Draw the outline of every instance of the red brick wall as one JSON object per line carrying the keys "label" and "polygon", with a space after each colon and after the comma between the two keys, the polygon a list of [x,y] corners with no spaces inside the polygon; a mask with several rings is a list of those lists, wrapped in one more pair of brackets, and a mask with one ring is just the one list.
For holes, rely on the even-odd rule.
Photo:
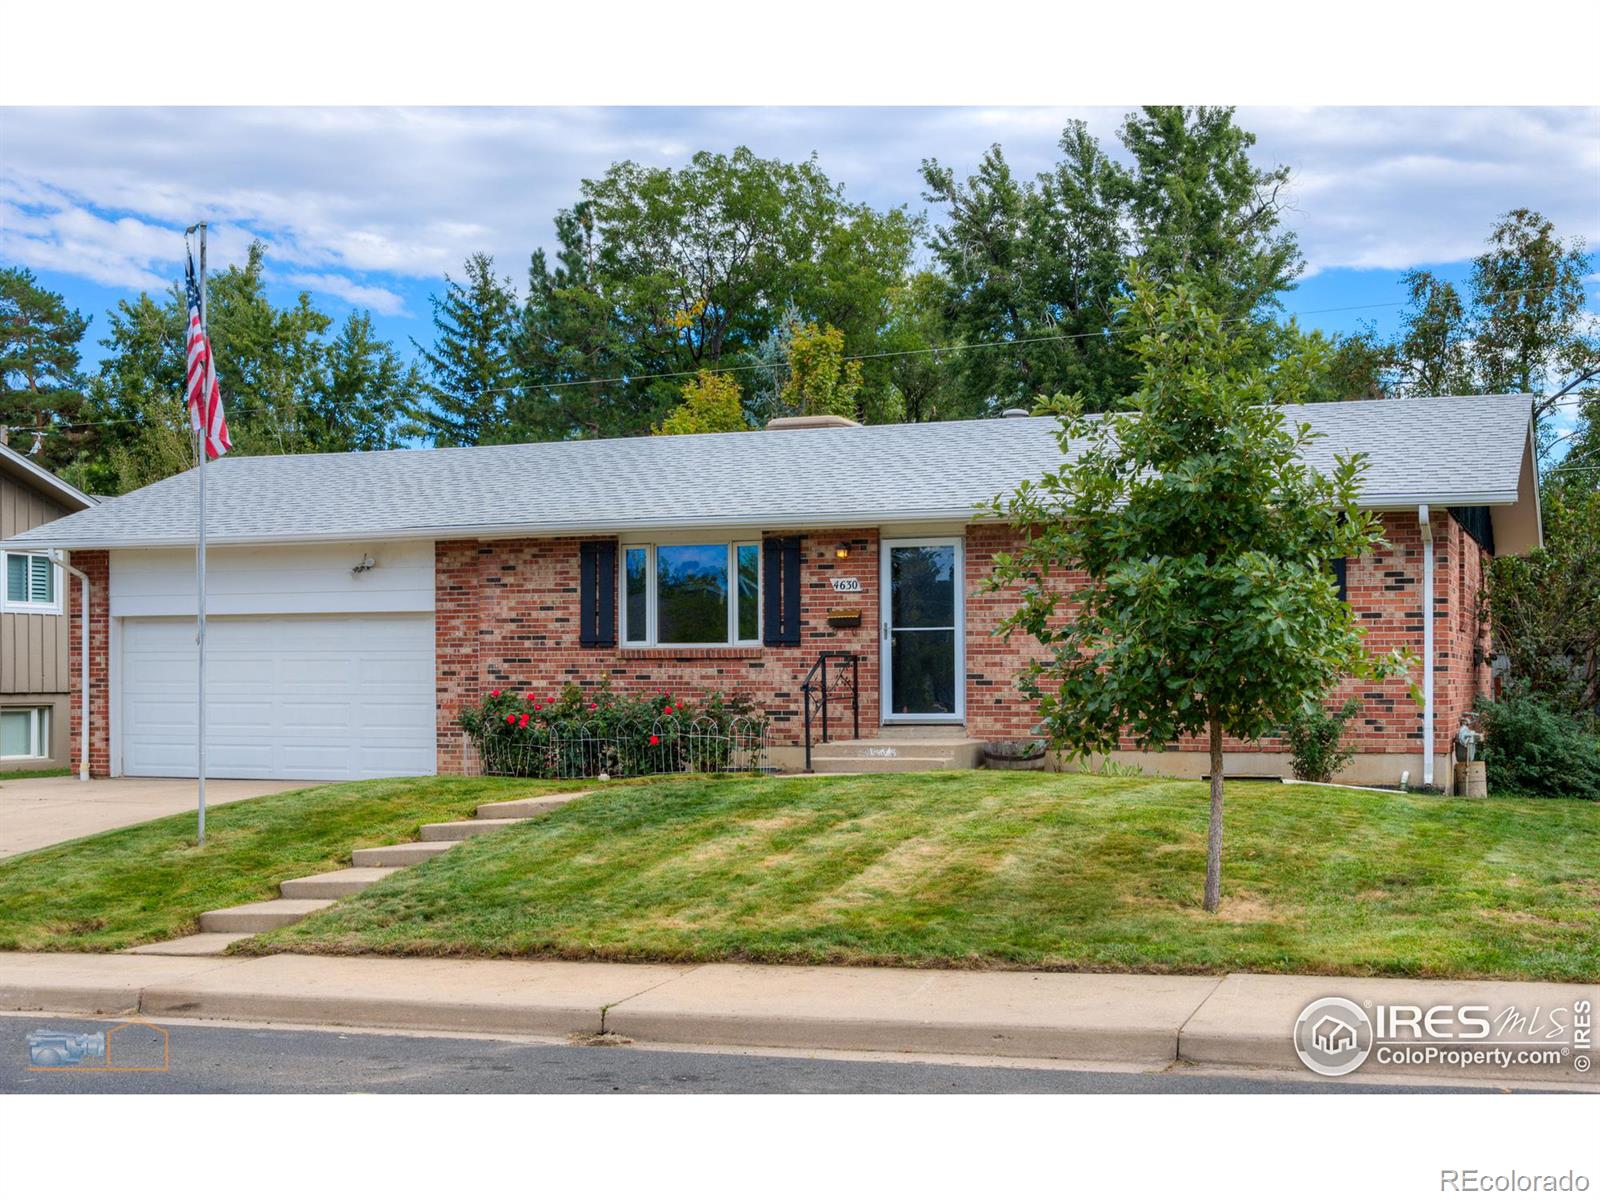
{"label": "red brick wall", "polygon": [[[1440,756],[1434,777],[1441,783],[1449,774],[1445,756],[1461,715],[1488,688],[1487,635],[1477,621],[1477,598],[1486,556],[1447,512],[1432,513],[1435,563],[1435,749]],[[998,551],[1016,547],[1016,534],[1001,526],[968,526],[966,568],[968,589],[967,688],[969,733],[985,738],[1026,736],[1033,728],[1037,715],[1016,689],[1015,678],[1038,645],[1015,638],[1009,644],[992,635],[994,625],[1015,599],[1015,592],[984,596],[975,593]],[[1388,545],[1349,565],[1348,597],[1374,651],[1380,653],[1397,646],[1410,650],[1416,659],[1416,683],[1421,686],[1422,630],[1421,588],[1423,544],[1415,514],[1382,513]],[[1348,741],[1360,753],[1421,753],[1421,709],[1411,698],[1407,681],[1394,680],[1379,684],[1347,682],[1335,690],[1336,703],[1354,695],[1361,704],[1349,727]],[[1282,743],[1270,739],[1256,746],[1229,741],[1227,750],[1283,750]],[[1195,737],[1169,747],[1174,750],[1205,750],[1204,738]]]}
{"label": "red brick wall", "polygon": [[[109,670],[108,607],[109,556],[106,551],[80,551],[71,554],[71,564],[86,575],[91,582],[89,663],[90,701],[89,765],[92,776],[104,777],[110,773],[109,736]],[[82,733],[80,693],[83,666],[81,648],[82,611],[81,582],[67,572],[70,627],[69,671],[71,683],[70,713],[71,749],[70,765],[75,772],[79,764]]]}
{"label": "red brick wall", "polygon": [[[843,649],[865,654],[859,673],[862,733],[875,729],[878,721],[877,627],[879,608],[878,531],[834,530],[801,534],[802,578],[801,644],[797,647],[720,647],[709,649],[584,648],[579,645],[579,538],[439,542],[436,547],[436,642],[438,661],[438,727],[441,771],[461,770],[463,739],[456,720],[462,707],[495,688],[552,693],[572,682],[591,690],[605,682],[621,693],[636,694],[667,692],[698,700],[712,692],[752,699],[772,717],[774,744],[797,744],[801,739],[801,684],[822,649]],[[830,609],[861,609],[859,628],[834,629],[826,621]],[[835,593],[830,582],[836,574],[859,578],[860,593]],[[847,729],[848,711],[833,710],[834,730]],[[836,546],[849,542],[849,558],[837,559]]]}

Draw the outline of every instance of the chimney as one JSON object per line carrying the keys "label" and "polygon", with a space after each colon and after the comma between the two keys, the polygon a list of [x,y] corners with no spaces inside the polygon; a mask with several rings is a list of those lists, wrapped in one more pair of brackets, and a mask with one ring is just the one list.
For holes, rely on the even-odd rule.
{"label": "chimney", "polygon": [[829,428],[848,428],[859,427],[859,423],[849,418],[831,414],[779,417],[771,419],[766,426],[767,430],[822,429]]}

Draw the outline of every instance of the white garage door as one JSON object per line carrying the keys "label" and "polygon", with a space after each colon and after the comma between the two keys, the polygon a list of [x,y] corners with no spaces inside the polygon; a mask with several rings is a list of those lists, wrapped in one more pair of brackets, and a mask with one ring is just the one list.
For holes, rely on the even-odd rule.
{"label": "white garage door", "polygon": [[[435,772],[435,691],[433,618],[427,614],[306,617],[214,617],[207,621],[207,774],[219,778],[349,779],[428,774]],[[129,618],[122,623],[121,745],[123,773],[130,775],[191,776],[195,773],[196,661],[193,619]]]}

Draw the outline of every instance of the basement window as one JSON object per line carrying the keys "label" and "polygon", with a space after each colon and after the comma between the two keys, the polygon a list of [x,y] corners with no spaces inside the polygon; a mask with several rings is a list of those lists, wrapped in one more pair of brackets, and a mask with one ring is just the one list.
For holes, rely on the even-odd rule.
{"label": "basement window", "polygon": [[51,709],[46,707],[0,709],[0,760],[38,758],[49,758],[49,750]]}
{"label": "basement window", "polygon": [[761,546],[754,542],[625,545],[620,562],[623,625],[621,641],[626,646],[672,646],[701,647],[725,645],[760,644],[761,617],[760,604]]}
{"label": "basement window", "polygon": [[60,570],[48,556],[38,554],[8,553],[3,555],[3,591],[0,595],[0,607],[7,611],[35,612],[59,615],[62,611]]}

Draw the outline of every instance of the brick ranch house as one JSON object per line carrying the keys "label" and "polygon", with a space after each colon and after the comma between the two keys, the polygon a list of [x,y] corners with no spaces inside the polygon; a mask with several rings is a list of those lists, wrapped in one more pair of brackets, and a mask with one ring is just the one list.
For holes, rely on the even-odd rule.
{"label": "brick ranch house", "polygon": [[[862,734],[951,731],[977,740],[1025,737],[1036,723],[1014,682],[1030,647],[992,633],[1008,597],[975,591],[1011,531],[974,518],[977,504],[1059,464],[1052,418],[1012,418],[867,428],[825,417],[744,433],[356,454],[221,458],[208,471],[208,764],[214,776],[338,779],[458,771],[469,761],[456,715],[493,687],[555,691],[566,684],[696,696],[715,691],[747,697],[772,716],[773,761],[796,767],[803,752],[801,683],[824,650],[858,654]],[[1389,546],[1338,568],[1339,583],[1375,646],[1432,647],[1425,714],[1400,682],[1342,687],[1360,699],[1349,782],[1449,781],[1444,759],[1461,713],[1488,687],[1487,632],[1475,603],[1488,556],[1530,550],[1541,540],[1529,397],[1496,395],[1307,405],[1301,415],[1322,435],[1310,457],[1325,467],[1337,450],[1370,456],[1364,503],[1381,515]],[[195,486],[184,474],[26,532],[4,548],[63,550],[90,581],[90,763],[94,774],[177,776],[194,773]],[[1287,768],[1281,745],[1229,745],[1229,771],[1278,774]],[[1198,741],[1146,756],[1122,752],[1175,774],[1200,774],[1205,757]],[[81,672],[74,625],[72,673]]]}

